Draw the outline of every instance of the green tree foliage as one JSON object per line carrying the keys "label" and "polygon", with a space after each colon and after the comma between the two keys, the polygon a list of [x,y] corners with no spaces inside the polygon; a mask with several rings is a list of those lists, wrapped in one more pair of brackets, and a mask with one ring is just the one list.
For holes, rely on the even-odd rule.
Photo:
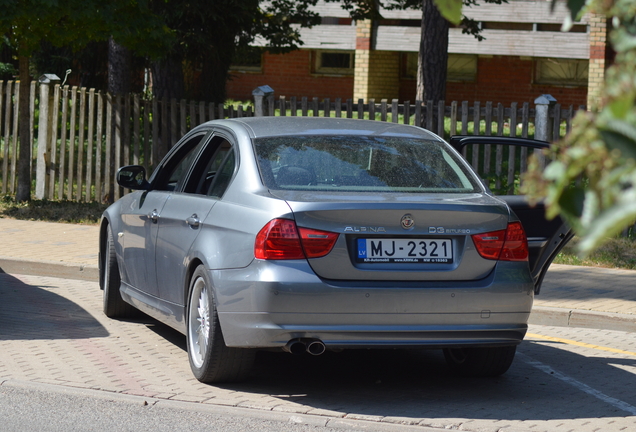
{"label": "green tree foliage", "polygon": [[113,0],[106,2],[95,0],[0,0],[0,6],[3,12],[0,16],[0,30],[6,35],[13,46],[17,47],[19,55],[29,55],[39,48],[42,41],[56,47],[67,46],[79,48],[94,40],[105,40],[112,35],[123,45],[143,52],[149,55],[161,55],[170,31],[150,10],[145,0]]}
{"label": "green tree foliage", "polygon": [[[168,29],[149,11],[145,0],[110,0],[106,2],[95,0],[0,0],[0,33],[6,35],[11,45],[16,47],[19,64],[20,92],[20,140],[22,144],[31,142],[30,130],[29,91],[30,78],[29,73],[29,60],[32,54],[44,40],[54,46],[82,47],[92,40],[104,40],[112,35],[123,45],[134,47],[147,53],[156,55],[160,53],[169,35]],[[20,201],[29,200],[31,191],[31,145],[20,145],[18,168],[18,185],[16,199]]]}
{"label": "green tree foliage", "polygon": [[[553,145],[548,154],[552,162],[543,170],[535,159],[525,180],[524,190],[535,200],[545,198],[549,217],[563,215],[582,238],[578,249],[584,256],[636,221],[636,8],[633,0],[618,0],[614,2],[594,0],[580,12],[592,12],[606,16],[610,27],[610,39],[616,54],[614,63],[606,72],[605,86],[599,106],[592,107],[592,111],[578,114],[573,123],[573,131],[563,140]],[[582,4],[581,0],[571,8],[574,18]]]}
{"label": "green tree foliage", "polygon": [[10,63],[0,63],[0,80],[11,80],[16,76],[18,72],[14,66]]}
{"label": "green tree foliage", "polygon": [[197,83],[196,98],[221,104],[226,99],[225,86],[233,56],[238,48],[246,46],[258,37],[266,41],[267,49],[273,52],[283,52],[297,48],[302,44],[298,27],[308,27],[319,23],[320,17],[310,9],[318,0],[273,0],[266,2],[258,0],[216,0],[212,2],[208,0],[153,0],[152,5],[153,10],[164,19],[166,23],[176,34],[175,42],[169,51],[157,62],[153,64],[154,89],[157,96],[183,98],[183,65],[189,70],[200,70],[200,76]]}

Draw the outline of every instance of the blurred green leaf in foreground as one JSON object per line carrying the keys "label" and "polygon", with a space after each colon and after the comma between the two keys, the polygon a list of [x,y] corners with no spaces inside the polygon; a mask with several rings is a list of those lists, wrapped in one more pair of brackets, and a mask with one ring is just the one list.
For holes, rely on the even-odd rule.
{"label": "blurred green leaf in foreground", "polygon": [[561,141],[554,144],[546,155],[551,161],[544,169],[537,159],[532,160],[523,182],[522,191],[533,201],[545,199],[549,217],[561,215],[567,220],[579,236],[578,250],[584,257],[636,221],[636,2],[632,0],[618,0],[611,2],[600,0],[592,0],[578,13],[593,12],[608,17],[609,38],[616,53],[614,64],[606,71],[605,84],[599,105],[586,112],[580,112],[574,120],[571,133]]}

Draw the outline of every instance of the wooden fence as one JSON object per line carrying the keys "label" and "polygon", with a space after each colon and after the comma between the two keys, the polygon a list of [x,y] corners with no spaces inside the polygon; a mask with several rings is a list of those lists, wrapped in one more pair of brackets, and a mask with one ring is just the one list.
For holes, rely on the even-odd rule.
{"label": "wooden fence", "polygon": [[[109,202],[118,199],[123,191],[114,185],[114,174],[119,167],[129,164],[141,164],[150,172],[181,136],[198,124],[218,118],[249,117],[255,115],[252,105],[225,106],[202,102],[171,99],[145,99],[140,94],[120,95],[104,94],[93,89],[32,83],[30,99],[34,190],[37,198],[56,200],[97,201]],[[264,112],[270,115],[323,116],[374,119],[380,121],[421,125],[447,138],[457,134],[535,137],[540,133],[535,129],[537,106],[513,103],[508,107],[490,102],[469,104],[465,102],[440,103],[426,102],[369,101],[335,100],[312,98],[290,98],[271,98]],[[2,194],[14,194],[16,189],[16,172],[18,148],[18,83],[0,81],[0,158]],[[574,107],[564,108],[557,104],[549,110],[551,131],[541,131],[547,138],[556,139],[569,131],[574,113]],[[525,169],[525,160],[507,168],[513,178]],[[485,167],[477,165],[480,173]]]}
{"label": "wooden fence", "polygon": [[[350,99],[344,102],[340,99],[331,100],[327,98],[322,101],[317,98],[311,99],[304,97],[299,100],[293,97],[288,100],[282,95],[279,99],[269,106],[269,115],[328,116],[365,119],[369,119],[422,126],[446,138],[455,135],[516,136],[527,138],[534,138],[534,120],[537,111],[526,102],[520,105],[516,102],[507,107],[500,103],[486,102],[487,103],[475,102],[471,105],[466,101],[459,103],[455,100],[448,106],[443,100],[436,103],[432,101],[399,104],[397,100],[377,102],[370,98],[367,104],[360,98],[356,104]],[[550,118],[552,122],[552,134],[548,139],[557,140],[571,130],[572,119],[577,110],[585,108],[563,107],[559,104],[550,109]],[[518,128],[510,128],[510,124],[515,124]],[[482,125],[475,130],[474,124]],[[436,117],[438,122],[433,124]]]}

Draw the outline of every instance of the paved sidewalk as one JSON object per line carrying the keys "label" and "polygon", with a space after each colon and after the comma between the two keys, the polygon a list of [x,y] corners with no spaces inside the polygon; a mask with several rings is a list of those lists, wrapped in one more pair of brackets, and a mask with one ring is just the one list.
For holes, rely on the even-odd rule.
{"label": "paved sidewalk", "polygon": [[57,277],[96,281],[98,277],[98,235],[99,229],[97,225],[82,225],[19,220],[0,218],[0,269],[6,273],[50,276]]}
{"label": "paved sidewalk", "polygon": [[[536,298],[530,324],[598,328],[609,330],[636,331],[636,271],[559,265],[552,265],[546,277],[540,294]],[[47,276],[96,281],[98,277],[98,226],[28,221],[0,218],[0,269],[6,273]]]}

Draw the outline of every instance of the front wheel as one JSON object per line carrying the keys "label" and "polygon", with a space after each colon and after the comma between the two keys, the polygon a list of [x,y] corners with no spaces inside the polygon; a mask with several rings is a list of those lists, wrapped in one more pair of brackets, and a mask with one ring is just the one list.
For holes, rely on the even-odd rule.
{"label": "front wheel", "polygon": [[516,351],[516,346],[503,346],[501,347],[486,347],[464,348],[449,348],[443,350],[445,359],[452,371],[461,376],[468,377],[495,377],[504,374],[509,368],[513,362]]}
{"label": "front wheel", "polygon": [[188,356],[193,374],[201,382],[207,383],[220,382],[234,382],[244,380],[248,375],[252,366],[255,354],[253,349],[230,348],[225,345],[218,318],[214,295],[207,271],[200,265],[193,274],[190,285],[190,292],[187,309],[187,336]]}

